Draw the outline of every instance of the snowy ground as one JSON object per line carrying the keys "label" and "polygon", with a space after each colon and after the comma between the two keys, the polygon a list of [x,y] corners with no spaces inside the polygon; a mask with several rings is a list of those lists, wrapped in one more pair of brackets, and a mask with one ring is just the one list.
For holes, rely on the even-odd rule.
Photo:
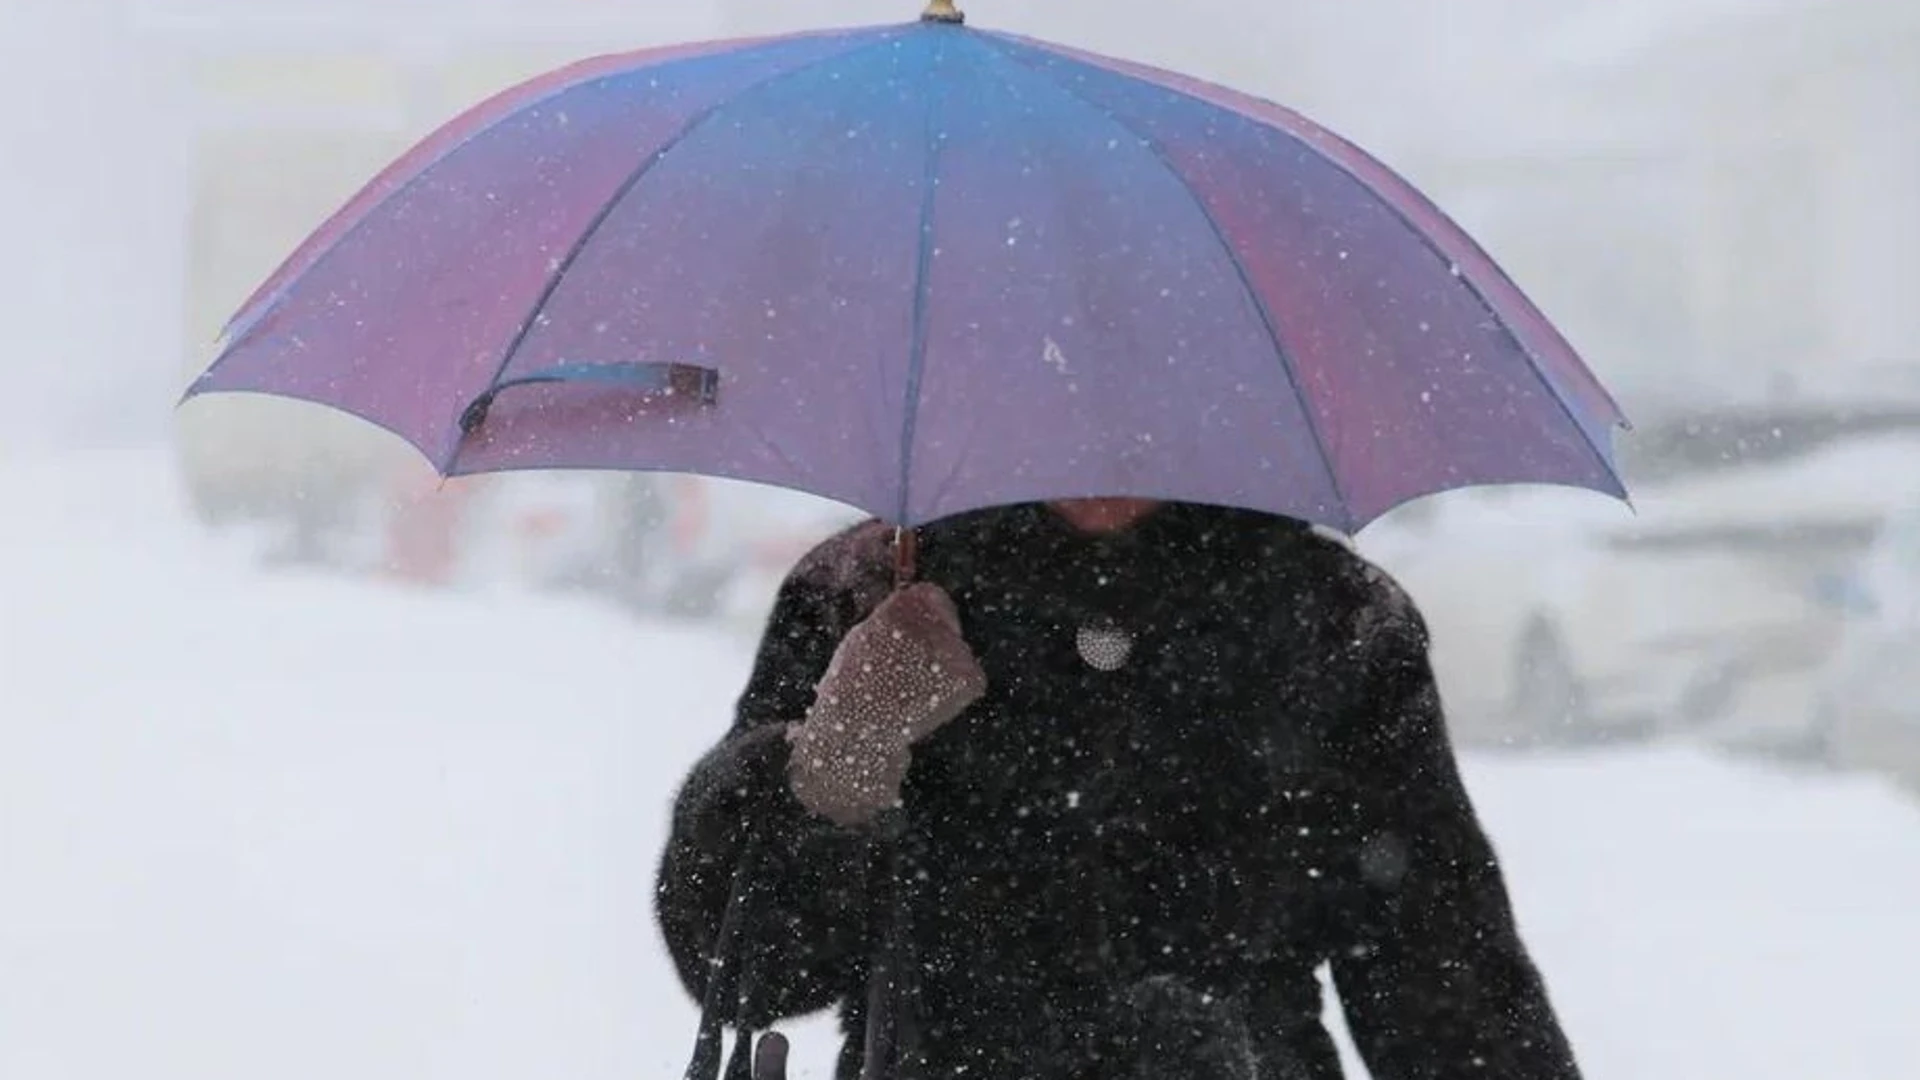
{"label": "snowy ground", "polygon": [[[119,455],[0,465],[0,1074],[8,1080],[396,1080],[677,1076],[693,1018],[671,981],[649,914],[650,879],[674,779],[720,727],[746,660],[735,638],[637,626],[599,608],[509,595],[439,596],[262,573],[188,527],[158,456]],[[1525,926],[1593,1080],[1909,1080],[1920,1057],[1920,811],[1877,784],[1763,774],[1675,749],[1580,757],[1469,760],[1470,782],[1506,859]],[[811,1040],[807,1071],[821,1076],[826,1060]]]}

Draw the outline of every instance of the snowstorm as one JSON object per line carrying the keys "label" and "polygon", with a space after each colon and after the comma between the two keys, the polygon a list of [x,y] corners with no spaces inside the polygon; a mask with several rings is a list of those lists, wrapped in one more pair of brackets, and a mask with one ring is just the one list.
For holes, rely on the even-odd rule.
{"label": "snowstorm", "polygon": [[11,337],[0,432],[0,1078],[50,1080],[983,1077],[1222,1080],[1908,1080],[1920,1049],[1920,131],[1920,6],[1869,0],[1048,0],[545,0],[5,0],[0,7],[0,314]]}

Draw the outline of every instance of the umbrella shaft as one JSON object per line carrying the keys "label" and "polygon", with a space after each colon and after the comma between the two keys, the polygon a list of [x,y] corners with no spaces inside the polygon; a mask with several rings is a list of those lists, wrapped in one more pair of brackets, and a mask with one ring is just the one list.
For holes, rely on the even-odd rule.
{"label": "umbrella shaft", "polygon": [[903,588],[914,580],[917,573],[918,539],[917,533],[914,529],[905,527],[896,527],[894,540],[896,587]]}

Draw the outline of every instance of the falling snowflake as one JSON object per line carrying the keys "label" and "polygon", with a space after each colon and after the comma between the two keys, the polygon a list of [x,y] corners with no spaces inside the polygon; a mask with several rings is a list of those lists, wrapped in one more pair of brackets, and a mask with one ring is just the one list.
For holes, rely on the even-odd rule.
{"label": "falling snowflake", "polygon": [[1068,360],[1060,346],[1051,336],[1046,336],[1043,343],[1043,361],[1053,368],[1061,375],[1066,375],[1069,369]]}

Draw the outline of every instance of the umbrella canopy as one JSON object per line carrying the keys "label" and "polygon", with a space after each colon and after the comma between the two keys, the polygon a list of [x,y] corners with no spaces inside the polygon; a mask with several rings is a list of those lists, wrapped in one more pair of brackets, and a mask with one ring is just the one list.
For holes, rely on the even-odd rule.
{"label": "umbrella canopy", "polygon": [[1474,242],[1406,182],[1353,146],[1288,110],[1212,84],[1036,41],[932,18],[916,24],[671,48],[591,60],[510,90],[454,121],[389,168],[298,249],[233,320],[217,363],[188,392],[262,391],[336,406],[398,433],[448,475],[530,468],[669,469],[767,482],[830,497],[907,526],[982,506],[1062,497],[1126,495],[1250,507],[1352,531],[1404,500],[1467,484],[1548,481],[1623,495],[1609,441],[1622,415],[1567,343]]}

